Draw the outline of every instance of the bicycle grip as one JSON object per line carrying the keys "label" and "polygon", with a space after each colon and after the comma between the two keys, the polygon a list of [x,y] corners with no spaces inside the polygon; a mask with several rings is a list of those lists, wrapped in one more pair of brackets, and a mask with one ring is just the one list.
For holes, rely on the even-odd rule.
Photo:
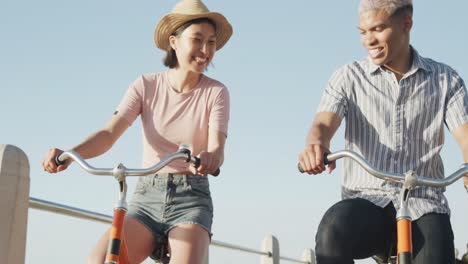
{"label": "bicycle grip", "polygon": [[65,164],[65,161],[62,161],[58,158],[60,157],[62,153],[57,155],[56,155],[54,159],[55,164],[58,166]]}
{"label": "bicycle grip", "polygon": [[324,153],[323,158],[324,165],[329,165],[330,163],[329,159],[328,161],[328,155],[331,153]]}
{"label": "bicycle grip", "polygon": [[[201,162],[200,158],[196,157],[192,157],[195,159],[194,166],[196,168],[198,168],[200,166]],[[220,168],[218,168],[215,172],[210,175],[214,176],[218,176],[220,173]]]}
{"label": "bicycle grip", "polygon": [[[328,154],[330,153],[324,153],[323,158],[324,165],[329,165],[330,163],[330,161],[328,159]],[[300,173],[304,173],[305,172],[299,162],[297,165],[297,167]]]}

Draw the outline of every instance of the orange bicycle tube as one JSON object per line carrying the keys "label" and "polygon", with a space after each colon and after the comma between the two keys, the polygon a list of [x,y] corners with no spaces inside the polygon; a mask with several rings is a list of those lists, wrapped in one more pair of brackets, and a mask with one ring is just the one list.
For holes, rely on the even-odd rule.
{"label": "orange bicycle tube", "polygon": [[127,264],[127,251],[125,243],[123,240],[123,224],[126,214],[126,210],[125,210],[119,208],[114,211],[114,216],[112,225],[110,233],[108,250],[107,251],[105,263],[110,263]]}
{"label": "orange bicycle tube", "polygon": [[410,264],[412,259],[412,251],[411,220],[402,218],[398,220],[397,225],[397,256],[399,264]]}

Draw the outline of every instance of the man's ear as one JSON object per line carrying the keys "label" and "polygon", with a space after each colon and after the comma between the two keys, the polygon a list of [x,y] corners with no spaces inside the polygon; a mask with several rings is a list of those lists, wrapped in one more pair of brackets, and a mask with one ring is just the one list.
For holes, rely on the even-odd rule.
{"label": "man's ear", "polygon": [[404,32],[407,32],[408,33],[411,29],[413,25],[413,21],[411,16],[408,15],[403,18],[403,26]]}

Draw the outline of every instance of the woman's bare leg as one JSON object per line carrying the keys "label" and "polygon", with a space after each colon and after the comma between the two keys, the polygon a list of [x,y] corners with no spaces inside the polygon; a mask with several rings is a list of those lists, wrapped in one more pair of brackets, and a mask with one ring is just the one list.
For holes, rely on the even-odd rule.
{"label": "woman's bare leg", "polygon": [[[143,262],[152,252],[155,246],[154,238],[152,232],[144,225],[134,218],[130,217],[127,217],[124,222],[124,234],[127,246],[129,262],[135,264]],[[88,257],[87,264],[100,264],[104,263],[108,245],[110,228],[104,234],[99,240]]]}
{"label": "woman's bare leg", "polygon": [[171,254],[170,264],[203,264],[207,256],[208,248],[210,243],[210,239],[208,231],[202,227],[198,225],[194,224],[184,224],[176,227],[172,229],[169,233],[169,242]]}

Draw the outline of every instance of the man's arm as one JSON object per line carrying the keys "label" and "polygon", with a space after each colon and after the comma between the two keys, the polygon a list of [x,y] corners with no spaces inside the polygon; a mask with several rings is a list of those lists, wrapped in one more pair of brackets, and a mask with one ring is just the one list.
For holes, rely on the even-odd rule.
{"label": "man's arm", "polygon": [[[319,112],[316,116],[307,137],[305,149],[299,154],[299,163],[304,171],[310,174],[319,174],[325,170],[325,166],[323,160],[324,153],[329,152],[330,144],[332,138],[341,123],[341,119],[337,114],[330,112]],[[335,163],[331,163],[329,167],[329,173],[335,168]]]}
{"label": "man's arm", "polygon": [[[464,124],[459,126],[452,131],[451,131],[455,138],[462,151],[464,158],[464,162],[468,164],[468,122]],[[464,176],[464,185],[467,190],[468,190],[468,176]]]}

